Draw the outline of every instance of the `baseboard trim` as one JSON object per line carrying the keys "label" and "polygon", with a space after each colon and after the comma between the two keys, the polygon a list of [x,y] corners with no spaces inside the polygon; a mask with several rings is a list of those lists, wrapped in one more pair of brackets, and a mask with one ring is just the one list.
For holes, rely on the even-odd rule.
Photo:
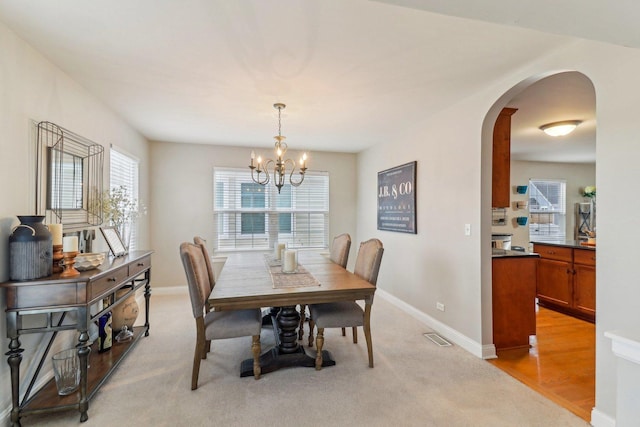
{"label": "baseboard trim", "polygon": [[152,287],[152,294],[157,295],[183,295],[188,293],[188,289],[187,286],[175,286],[171,287]]}
{"label": "baseboard trim", "polygon": [[[38,381],[37,380],[30,395],[32,396],[51,380],[54,376],[53,371],[51,370],[42,374]],[[12,405],[10,401],[7,406],[0,414],[0,425],[5,426],[11,425],[10,418],[11,420]],[[27,384],[21,384],[21,390],[26,389]],[[21,402],[24,398],[24,391],[19,398]]]}
{"label": "baseboard trim", "polygon": [[591,425],[595,427],[616,427],[616,420],[610,416],[597,409],[598,408],[593,408],[591,414]]}
{"label": "baseboard trim", "polygon": [[479,343],[469,338],[465,335],[432,317],[422,312],[416,308],[392,295],[382,289],[378,288],[376,294],[423,323],[430,328],[447,339],[466,350],[477,357],[482,358],[491,358],[491,354],[495,355],[495,348],[493,345],[483,346]]}

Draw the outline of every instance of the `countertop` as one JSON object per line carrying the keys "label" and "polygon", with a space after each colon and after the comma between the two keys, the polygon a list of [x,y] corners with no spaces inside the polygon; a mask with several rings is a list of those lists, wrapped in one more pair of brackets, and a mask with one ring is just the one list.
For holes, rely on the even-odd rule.
{"label": "countertop", "polygon": [[583,249],[592,250],[596,251],[596,245],[591,245],[581,244],[581,241],[571,240],[564,240],[566,241],[548,242],[539,242],[533,241],[530,243],[563,247]]}
{"label": "countertop", "polygon": [[492,248],[492,258],[512,258],[535,257],[539,257],[539,254],[527,252],[517,251]]}

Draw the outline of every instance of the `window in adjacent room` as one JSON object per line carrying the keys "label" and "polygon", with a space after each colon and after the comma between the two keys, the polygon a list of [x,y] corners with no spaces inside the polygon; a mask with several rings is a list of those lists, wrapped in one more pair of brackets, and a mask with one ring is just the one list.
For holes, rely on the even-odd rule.
{"label": "window in adjacent room", "polygon": [[249,171],[244,169],[214,168],[214,222],[216,226],[215,250],[256,249],[270,249],[274,242],[284,242],[293,248],[328,248],[329,183],[328,173],[307,172],[304,182],[298,188],[288,184],[283,186],[279,194],[273,182],[263,186],[252,181]]}
{"label": "window in adjacent room", "polygon": [[529,236],[531,241],[548,242],[564,241],[566,238],[566,180],[530,179],[529,184],[529,207],[530,215]]}
{"label": "window in adjacent room", "polygon": [[[139,163],[138,159],[115,148],[111,146],[110,153],[110,189],[114,189],[123,186],[127,189],[130,200],[139,201],[139,193],[138,189],[139,181]],[[129,251],[136,250],[138,233],[137,226],[137,221],[134,220],[130,225],[130,230],[125,230],[125,235],[127,231],[130,233],[129,242]],[[122,236],[123,240],[126,240],[126,236]]]}

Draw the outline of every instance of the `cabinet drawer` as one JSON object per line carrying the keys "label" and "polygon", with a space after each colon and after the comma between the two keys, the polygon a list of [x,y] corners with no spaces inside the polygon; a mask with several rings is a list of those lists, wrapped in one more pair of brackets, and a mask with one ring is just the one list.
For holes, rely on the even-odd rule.
{"label": "cabinet drawer", "polygon": [[596,256],[596,251],[592,250],[584,249],[574,249],[574,263],[586,265],[591,266],[595,266]]}
{"label": "cabinet drawer", "polygon": [[111,289],[112,289],[121,284],[127,279],[128,275],[128,268],[129,267],[125,266],[109,272],[108,275],[94,281],[90,283],[90,300],[100,296]]}
{"label": "cabinet drawer", "polygon": [[534,244],[534,252],[538,253],[542,258],[557,260],[561,261],[572,262],[572,249],[570,248],[562,247],[547,245]]}
{"label": "cabinet drawer", "polygon": [[150,268],[151,264],[151,258],[148,256],[137,261],[129,265],[129,275],[132,279],[142,272]]}

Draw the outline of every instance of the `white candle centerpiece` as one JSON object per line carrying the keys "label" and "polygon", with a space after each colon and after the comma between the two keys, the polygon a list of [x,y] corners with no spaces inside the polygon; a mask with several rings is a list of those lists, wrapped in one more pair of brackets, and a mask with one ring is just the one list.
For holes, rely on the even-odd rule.
{"label": "white candle centerpiece", "polygon": [[78,252],[78,237],[76,236],[65,236],[62,240],[63,248],[63,252],[66,253],[74,252]]}
{"label": "white candle centerpiece", "polygon": [[296,271],[297,267],[297,251],[292,249],[284,251],[283,267],[282,268],[283,272],[290,273]]}
{"label": "white candle centerpiece", "polygon": [[282,255],[285,250],[286,250],[286,244],[284,243],[279,243],[275,242],[277,243],[274,245],[275,252],[275,256],[277,260],[282,260]]}

